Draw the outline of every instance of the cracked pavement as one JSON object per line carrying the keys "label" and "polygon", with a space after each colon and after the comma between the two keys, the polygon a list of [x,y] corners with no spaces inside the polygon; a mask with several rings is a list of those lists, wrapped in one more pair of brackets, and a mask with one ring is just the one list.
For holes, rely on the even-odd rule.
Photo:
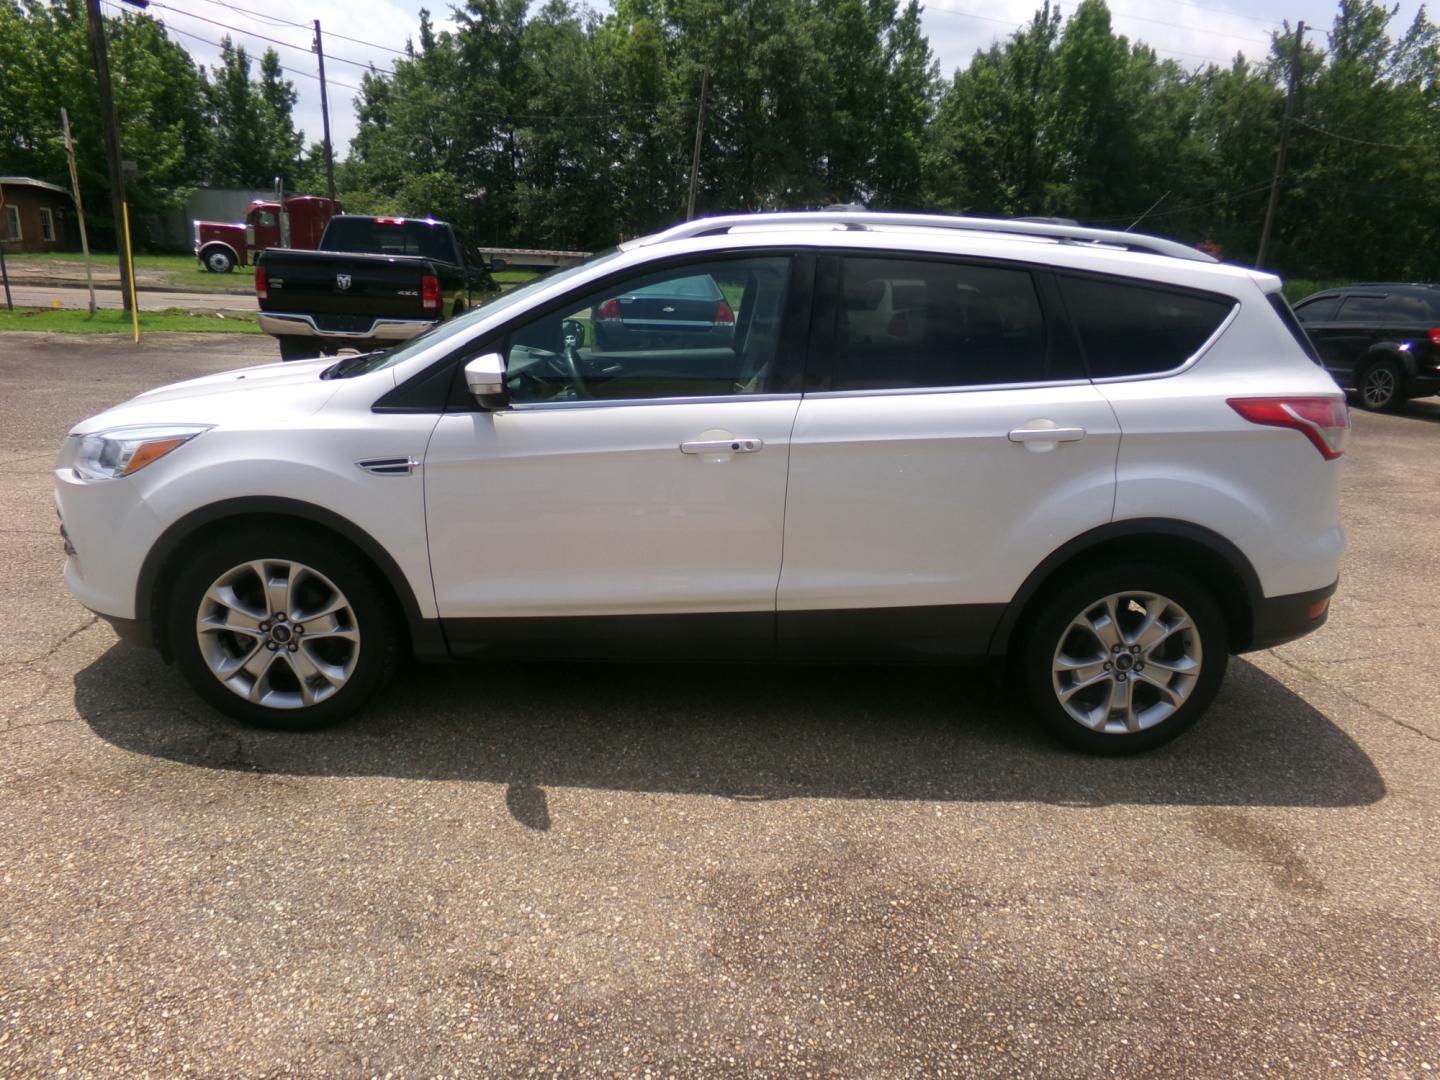
{"label": "cracked pavement", "polygon": [[71,423],[153,384],[271,357],[268,339],[151,335],[141,349],[115,339],[0,335],[0,823],[0,1076],[598,1076],[1093,1077],[1287,1075],[1422,1077],[1440,1072],[1440,516],[1440,401],[1416,402],[1400,417],[1355,413],[1343,508],[1351,542],[1329,626],[1294,644],[1237,660],[1213,711],[1181,742],[1136,760],[1096,761],[1056,750],[1015,713],[1003,686],[968,671],[544,665],[413,669],[355,722],[331,731],[291,736],[242,728],[210,712],[155,655],[125,647],[65,593],[48,475],[55,447]]}

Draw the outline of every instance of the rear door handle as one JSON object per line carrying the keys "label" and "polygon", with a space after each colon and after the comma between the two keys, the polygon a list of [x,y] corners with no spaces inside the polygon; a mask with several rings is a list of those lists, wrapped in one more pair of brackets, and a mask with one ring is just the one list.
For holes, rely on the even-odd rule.
{"label": "rear door handle", "polygon": [[1082,440],[1088,432],[1082,427],[1024,427],[1011,430],[1008,434],[1009,441],[1017,443],[1036,442],[1072,442]]}
{"label": "rear door handle", "polygon": [[727,439],[698,439],[680,443],[681,452],[688,454],[727,453],[750,453],[757,452],[763,448],[763,440],[757,437],[737,437]]}

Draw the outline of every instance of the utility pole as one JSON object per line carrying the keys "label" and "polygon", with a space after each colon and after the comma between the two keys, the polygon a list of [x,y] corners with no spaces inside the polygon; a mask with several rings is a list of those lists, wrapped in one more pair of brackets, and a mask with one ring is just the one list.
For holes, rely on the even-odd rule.
{"label": "utility pole", "polygon": [[326,166],[327,188],[328,197],[333,204],[336,197],[332,147],[331,141],[321,25],[320,20],[316,19],[314,23],[315,34],[314,49],[318,57],[320,90],[321,96],[323,136]]}
{"label": "utility pole", "polygon": [[98,82],[101,126],[105,144],[111,191],[112,212],[116,237],[123,308],[128,311],[132,308],[131,296],[130,265],[127,255],[128,239],[122,224],[126,216],[124,182],[118,126],[113,98],[103,20],[98,0],[86,0],[88,34]]}
{"label": "utility pole", "polygon": [[79,183],[74,146],[66,108],[61,107],[62,126],[72,185],[72,194],[76,207],[89,293],[89,313],[93,316],[96,312],[95,292],[84,210]]}
{"label": "utility pole", "polygon": [[703,72],[701,93],[697,113],[697,120],[692,162],[686,220],[692,220],[695,215],[695,208],[698,180],[698,171],[701,149],[704,120],[710,72],[708,65]]}
{"label": "utility pole", "polygon": [[1294,49],[1288,82],[1288,86],[1279,145],[1255,266],[1259,268],[1264,266],[1268,253],[1274,217],[1277,209],[1279,190],[1284,171],[1300,71],[1305,24],[1302,19],[1297,25],[1294,37]]}

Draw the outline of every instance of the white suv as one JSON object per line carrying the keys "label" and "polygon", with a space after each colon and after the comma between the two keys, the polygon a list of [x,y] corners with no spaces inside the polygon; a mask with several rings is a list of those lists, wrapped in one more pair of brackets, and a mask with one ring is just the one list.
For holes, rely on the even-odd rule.
{"label": "white suv", "polygon": [[[1336,504],[1349,414],[1269,275],[1222,264],[1172,241],[1062,225],[860,212],[811,212],[699,219],[539,280],[384,353],[245,369],[153,390],[74,427],[55,470],[71,591],[128,637],[154,643],[213,707],[246,721],[296,729],[340,720],[374,696],[402,654],[439,658],[935,661],[1000,657],[1049,730],[1080,749],[1122,753],[1157,746],[1189,727],[1215,696],[1230,654],[1278,644],[1324,622],[1344,541]],[[704,275],[724,294],[701,305],[677,284]]]}

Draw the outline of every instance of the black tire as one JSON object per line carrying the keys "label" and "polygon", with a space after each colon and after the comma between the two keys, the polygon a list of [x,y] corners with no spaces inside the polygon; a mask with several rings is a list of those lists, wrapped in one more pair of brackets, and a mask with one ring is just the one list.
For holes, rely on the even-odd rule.
{"label": "black tire", "polygon": [[1407,398],[1404,371],[1394,360],[1382,359],[1366,365],[1361,371],[1357,381],[1359,403],[1367,410],[1381,412],[1394,412],[1402,408]]}
{"label": "black tire", "polygon": [[208,272],[217,273],[229,273],[234,269],[235,260],[229,251],[222,247],[213,247],[202,251],[200,260]]}
{"label": "black tire", "polygon": [[281,336],[277,338],[282,361],[306,360],[318,358],[321,354],[321,346],[317,339],[291,336]]}
{"label": "black tire", "polygon": [[[400,616],[387,590],[370,567],[330,540],[302,532],[246,530],[222,537],[189,554],[179,568],[169,598],[166,625],[170,647],[181,672],[198,695],[217,710],[244,723],[283,730],[307,730],[335,724],[354,714],[382,689],[398,665],[401,643]],[[252,637],[227,631],[207,635],[204,648],[197,627],[202,615],[212,619],[227,609],[206,598],[213,585],[232,572],[240,574],[229,595],[246,598],[247,606],[259,612],[266,601],[258,599],[259,575],[245,576],[245,565],[265,563],[267,576],[290,583],[285,595],[293,597],[289,621],[266,616],[272,623],[285,622],[293,647],[254,644]],[[302,642],[306,604],[329,604],[329,586],[347,604],[341,616],[311,616],[311,637]],[[332,673],[348,667],[348,673],[336,689],[333,677],[317,675],[303,687],[296,675],[306,661],[324,663]],[[240,660],[265,662],[265,649],[274,655],[268,663],[275,670],[252,680]],[[235,663],[228,684],[211,667],[217,658]],[[245,698],[235,686],[246,681],[273,704]],[[304,644],[304,655],[290,658]],[[234,619],[238,606],[225,616]],[[353,630],[354,642],[344,635]]]}
{"label": "black tire", "polygon": [[[1169,742],[1193,725],[1213,700],[1223,680],[1230,652],[1225,618],[1212,595],[1189,574],[1156,565],[1115,565],[1090,572],[1047,596],[1025,626],[1020,653],[1020,673],[1034,714],[1055,737],[1072,748],[1091,753],[1114,755],[1142,752]],[[1116,597],[1121,641],[1129,641],[1128,632],[1137,629],[1156,607],[1176,629],[1150,652],[1122,644],[1123,659],[1097,635],[1074,627],[1081,615],[1103,613],[1107,598]],[[1138,730],[1125,729],[1111,692],[1127,696]],[[1070,713],[1059,695],[1082,681],[1085,687],[1070,697],[1071,708],[1089,713],[1090,727]],[[1060,665],[1093,657],[1094,666],[1061,672]],[[1192,675],[1174,670],[1197,657],[1199,669]],[[1170,607],[1138,595],[1126,599],[1124,594],[1144,594],[1169,602]],[[1188,615],[1190,629],[1186,630],[1178,615]],[[1167,690],[1156,688],[1157,674]]]}

